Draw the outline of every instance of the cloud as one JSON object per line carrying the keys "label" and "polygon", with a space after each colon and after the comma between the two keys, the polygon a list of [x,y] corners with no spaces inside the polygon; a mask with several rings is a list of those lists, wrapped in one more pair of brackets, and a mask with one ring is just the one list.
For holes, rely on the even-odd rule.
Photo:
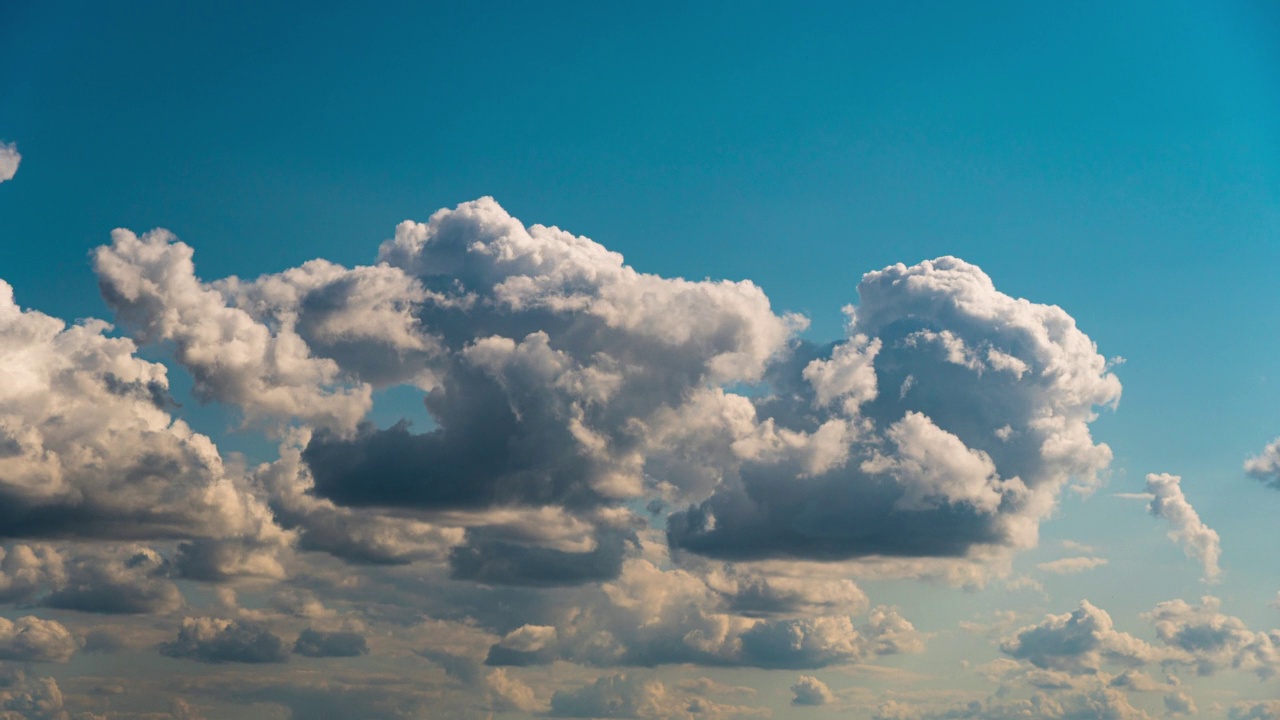
{"label": "cloud", "polygon": [[1106,565],[1109,561],[1105,558],[1081,556],[1060,559],[1038,564],[1037,568],[1044,572],[1062,575],[1082,572]]}
{"label": "cloud", "polygon": [[1139,666],[1163,658],[1161,652],[1138,638],[1115,629],[1109,613],[1083,600],[1077,609],[1068,614],[1049,615],[1040,624],[1023,628],[1013,637],[1001,642],[1000,649],[1012,658],[1025,660],[1038,668],[1061,671],[1072,674],[1098,674],[1105,662],[1131,666]]}
{"label": "cloud", "polygon": [[1183,692],[1179,691],[1164,696],[1164,704],[1167,711],[1172,715],[1188,715],[1197,713],[1198,709],[1194,701],[1190,696]]}
{"label": "cloud", "polygon": [[[765,294],[751,282],[695,281],[638,273],[601,244],[550,227],[522,225],[489,197],[436,213],[427,223],[402,222],[373,265],[348,269],[322,260],[250,281],[231,278],[206,283],[195,275],[192,249],[162,230],[139,236],[120,230],[94,256],[105,299],[142,341],[171,341],[177,360],[195,376],[197,394],[239,407],[249,420],[313,425],[298,463],[265,473],[283,522],[301,531],[301,545],[357,560],[399,563],[449,548],[457,577],[512,584],[562,584],[613,577],[621,566],[616,528],[600,527],[593,556],[495,537],[496,528],[471,524],[461,547],[448,525],[386,520],[411,508],[427,513],[480,512],[496,508],[558,508],[582,518],[654,492],[675,497],[703,495],[724,469],[708,462],[753,424],[750,401],[722,387],[759,381],[804,321],[774,313]],[[364,421],[372,388],[398,384],[421,387],[435,426],[416,433],[406,422],[380,429]],[[858,395],[867,377],[843,357],[815,379],[828,394]],[[717,449],[667,443],[671,431],[701,425]],[[645,472],[651,457],[662,477]],[[594,567],[579,577],[564,568]],[[737,429],[713,429],[731,420]]]}
{"label": "cloud", "polygon": [[818,706],[830,704],[834,701],[834,696],[826,684],[814,677],[802,675],[790,688],[793,695],[791,704],[795,706]]}
{"label": "cloud", "polygon": [[1221,601],[1213,596],[1202,597],[1200,605],[1192,605],[1180,599],[1160,603],[1146,616],[1152,621],[1158,638],[1171,647],[1183,652],[1182,662],[1194,665],[1200,675],[1210,675],[1224,668],[1233,668],[1251,671],[1263,678],[1273,678],[1280,669],[1280,630],[1251,631],[1241,619],[1220,613]]}
{"label": "cloud", "polygon": [[340,386],[340,369],[333,359],[314,357],[287,317],[274,329],[237,307],[229,306],[223,292],[200,282],[194,275],[193,250],[162,229],[140,237],[124,229],[112,232],[112,244],[95,250],[94,263],[104,297],[116,314],[145,340],[173,342],[177,360],[195,376],[195,392],[206,399],[231,403],[242,409],[250,419],[295,416],[322,426],[349,428],[371,408],[371,389],[366,385]]}
{"label": "cloud", "polygon": [[183,605],[183,598],[176,585],[164,576],[167,569],[164,559],[151,548],[136,546],[119,548],[111,552],[90,552],[78,554],[69,564],[67,579],[41,601],[48,607],[98,613],[123,614],[161,614],[175,611]]}
{"label": "cloud", "polygon": [[170,657],[190,659],[208,663],[278,663],[287,661],[288,651],[283,641],[265,628],[250,623],[207,617],[189,617],[184,619],[176,639],[161,646],[160,652]]}
{"label": "cloud", "polygon": [[70,327],[55,318],[16,306],[10,285],[0,280],[0,361],[7,378],[0,386],[0,532],[10,537],[68,538],[116,541],[201,538],[250,541],[279,550],[289,539],[274,523],[269,510],[224,463],[213,443],[167,412],[173,407],[164,366],[137,358],[132,340],[107,336],[109,324],[89,319]]}
{"label": "cloud", "polygon": [[312,657],[357,657],[368,653],[368,646],[364,636],[356,632],[346,631],[321,631],[308,627],[301,632],[294,645],[293,652],[297,654]]}
{"label": "cloud", "polygon": [[1220,574],[1219,561],[1221,551],[1218,533],[1203,523],[1198,514],[1185,497],[1180,486],[1181,477],[1168,474],[1147,474],[1146,479],[1146,491],[1154,495],[1147,508],[1152,516],[1168,520],[1172,527],[1169,538],[1182,545],[1188,557],[1200,560],[1203,565],[1203,579],[1207,582],[1216,582]]}
{"label": "cloud", "polygon": [[1280,699],[1260,702],[1237,702],[1231,708],[1228,716],[1230,720],[1280,720]]}
{"label": "cloud", "polygon": [[253,474],[254,483],[262,489],[278,522],[283,526],[299,533],[299,547],[304,550],[325,552],[353,563],[384,565],[407,564],[417,560],[445,558],[452,547],[461,544],[465,538],[465,529],[429,523],[417,518],[383,514],[375,509],[341,507],[313,494],[314,480],[308,467],[302,460],[302,450],[310,440],[311,432],[301,430],[290,433],[280,446],[278,460],[260,465]]}
{"label": "cloud", "polygon": [[677,720],[692,720],[696,718],[728,718],[767,715],[762,710],[748,707],[718,704],[702,697],[671,690],[660,681],[645,679],[634,673],[616,673],[601,676],[593,683],[574,690],[561,690],[554,693],[551,699],[548,716],[571,718],[659,718]]}
{"label": "cloud", "polygon": [[[15,720],[67,720],[68,716],[65,710],[63,694],[54,677],[30,677],[20,670],[7,669],[0,678],[0,710],[5,711],[0,717],[11,718]],[[87,720],[95,720],[91,715]],[[77,720],[85,720],[77,716]]]}
{"label": "cloud", "polygon": [[7,144],[0,141],[0,183],[10,180],[14,177],[18,169],[22,156],[17,150],[16,144],[12,143]]}
{"label": "cloud", "polygon": [[1280,437],[1266,446],[1260,455],[1250,458],[1244,463],[1244,470],[1252,477],[1274,488],[1280,489]]}
{"label": "cloud", "polygon": [[25,616],[13,621],[0,617],[0,659],[19,662],[51,662],[64,663],[70,660],[77,648],[76,640],[64,626],[55,620],[47,620],[33,616]]}
{"label": "cloud", "polygon": [[[671,546],[726,559],[786,558],[836,559],[880,556],[961,558],[1034,545],[1039,521],[1052,511],[1061,488],[1072,478],[1089,488],[1112,454],[1105,445],[1093,443],[1087,428],[1098,407],[1116,403],[1121,387],[1090,340],[1061,309],[1018,300],[998,292],[981,269],[951,257],[908,266],[898,265],[867,274],[857,288],[862,304],[850,310],[849,340],[823,348],[801,344],[787,361],[773,365],[767,379],[775,393],[754,402],[763,420],[748,436],[733,443],[742,460],[739,472],[720,485],[709,499],[667,519]],[[877,378],[874,392],[863,382],[849,385],[852,402],[830,403],[827,366],[857,352]]]}
{"label": "cloud", "polygon": [[1013,720],[1021,718],[1036,718],[1047,720],[1152,720],[1148,713],[1132,705],[1124,693],[1105,687],[1092,688],[1050,693],[1036,693],[1025,699],[992,698],[944,708],[922,708],[891,700],[881,705],[873,716],[873,720]]}
{"label": "cloud", "polygon": [[489,689],[491,702],[495,710],[506,711],[535,712],[546,709],[544,703],[540,702],[532,688],[520,680],[509,675],[506,669],[498,668],[489,672],[485,677],[485,683]]}
{"label": "cloud", "polygon": [[496,666],[545,665],[560,659],[604,667],[647,666],[682,663],[786,669],[809,669],[865,661],[880,656],[922,651],[925,637],[893,608],[873,607],[860,624],[846,614],[820,614],[801,617],[747,617],[733,613],[733,598],[716,589],[720,579],[709,580],[682,569],[665,570],[642,558],[626,560],[618,578],[584,594],[577,604],[549,606],[534,624],[516,629],[490,648],[485,663]]}
{"label": "cloud", "polygon": [[[981,561],[1035,543],[1038,526],[1069,479],[1091,487],[1111,452],[1088,435],[1096,407],[1115,404],[1121,389],[1106,362],[1065,311],[1002,295],[979,268],[954,258],[893,266],[863,277],[847,340],[822,348],[793,340],[802,319],[775,313],[763,292],[751,282],[695,281],[639,273],[606,247],[555,228],[523,224],[488,197],[434,214],[427,223],[404,222],[381,248],[376,265],[348,268],[320,260],[258,279],[203,281],[195,275],[192,249],[161,230],[141,236],[120,230],[94,257],[105,298],[141,340],[173,342],[176,359],[194,374],[199,395],[236,405],[251,420],[306,423],[316,429],[294,441],[302,450],[259,474],[283,523],[300,531],[300,544],[358,562],[401,562],[448,553],[455,578],[502,584],[558,585],[615,578],[628,544],[615,526],[597,525],[593,551],[571,551],[528,539],[514,542],[492,526],[469,524],[463,542],[440,513],[481,513],[498,508],[558,509],[594,524],[593,512],[638,499],[694,503],[666,518],[670,544],[685,551],[721,559],[916,557]],[[436,426],[417,433],[405,422],[381,429],[366,422],[371,388],[396,384],[419,386]],[[747,396],[728,389],[763,382],[769,392]],[[404,519],[408,507],[430,516]]]}

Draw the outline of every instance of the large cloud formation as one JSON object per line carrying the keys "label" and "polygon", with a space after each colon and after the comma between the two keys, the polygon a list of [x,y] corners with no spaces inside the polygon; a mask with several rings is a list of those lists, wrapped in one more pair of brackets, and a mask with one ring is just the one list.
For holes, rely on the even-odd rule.
{"label": "large cloud formation", "polygon": [[[1121,389],[1107,362],[1064,310],[1003,295],[980,269],[952,256],[868,273],[850,292],[848,337],[822,347],[798,338],[806,320],[777,310],[751,281],[685,280],[638,272],[601,244],[548,226],[526,226],[488,197],[399,226],[369,266],[345,267],[321,259],[257,278],[200,279],[193,249],[165,231],[118,231],[92,256],[102,293],[128,338],[100,320],[67,324],[18,305],[0,287],[0,533],[0,598],[98,624],[65,632],[89,649],[138,650],[216,665],[229,678],[246,665],[367,663],[395,653],[427,659],[474,693],[471,710],[650,716],[729,716],[753,711],[653,681],[631,669],[682,664],[810,671],[923,651],[927,636],[891,607],[873,605],[853,579],[965,569],[951,578],[1001,570],[1013,551],[1031,546],[1066,486],[1090,491],[1112,455],[1089,434],[1097,410],[1117,403]],[[1123,635],[1091,605],[1013,640],[1005,652],[1043,672],[1066,673],[1117,660]],[[138,357],[140,343],[153,343],[191,374],[197,398],[231,409],[242,428],[264,433],[279,445],[277,456],[243,463],[176,418],[165,366]],[[259,699],[293,707],[324,705],[336,694],[410,717],[426,690],[376,701],[378,679],[304,691],[260,679]],[[419,396],[431,418],[425,427],[370,422],[375,402],[389,389]],[[611,672],[577,689],[546,690],[524,681],[563,662]],[[468,639],[455,645],[414,641],[420,623],[441,622]],[[793,689],[798,704],[830,704],[837,696],[805,674]],[[1098,640],[1081,658],[1050,647],[1063,632]],[[103,642],[147,614],[149,641]],[[191,581],[237,584],[213,592]],[[304,601],[324,587],[327,604]]]}
{"label": "large cloud formation", "polygon": [[[601,245],[550,226],[524,226],[488,197],[434,214],[427,223],[404,222],[380,249],[377,264],[349,269],[320,260],[253,280],[200,281],[195,274],[192,249],[161,230],[141,236],[121,230],[94,257],[104,295],[123,321],[144,339],[170,341],[204,397],[233,404],[252,422],[301,422],[314,428],[288,472],[274,472],[274,505],[313,547],[351,558],[411,558],[423,541],[448,542],[456,577],[492,583],[575,584],[617,576],[637,522],[601,511],[644,498],[685,507],[666,518],[671,547],[722,559],[911,557],[978,558],[1035,544],[1037,529],[1070,479],[1090,488],[1111,453],[1088,434],[1097,407],[1116,403],[1121,388],[1104,359],[1063,310],[1002,295],[977,267],[951,257],[870,273],[860,282],[848,340],[822,348],[794,339],[804,319],[774,312],[765,294],[751,282],[693,281],[639,273]],[[591,549],[568,550],[494,528],[484,513],[519,508],[567,512],[562,521],[596,527]],[[420,387],[436,427],[415,433],[406,422],[381,429],[363,421],[374,388],[400,384]],[[385,525],[380,548],[369,544],[372,522],[410,509],[428,526]],[[464,543],[445,531],[465,526]]]}
{"label": "large cloud formation", "polygon": [[1093,443],[1088,428],[1097,407],[1116,403],[1121,389],[1105,360],[1064,310],[1002,295],[979,268],[952,257],[907,266],[898,265],[867,274],[857,288],[862,305],[850,310],[849,339],[824,349],[801,344],[767,376],[776,393],[756,403],[763,421],[733,445],[744,460],[737,477],[720,485],[709,499],[669,518],[671,545],[724,558],[799,557],[829,559],[874,556],[962,556],[1035,544],[1039,522],[1054,508],[1060,489],[1073,478],[1087,489],[1112,457],[1107,445]]}
{"label": "large cloud formation", "polygon": [[71,327],[37,311],[18,308],[10,285],[0,281],[0,476],[0,532],[3,536],[113,540],[189,539],[244,548],[238,563],[229,558],[225,572],[273,573],[275,567],[268,551],[286,541],[267,506],[228,470],[213,443],[168,412],[173,407],[164,366],[137,358],[132,340],[107,336],[110,325],[91,319]]}

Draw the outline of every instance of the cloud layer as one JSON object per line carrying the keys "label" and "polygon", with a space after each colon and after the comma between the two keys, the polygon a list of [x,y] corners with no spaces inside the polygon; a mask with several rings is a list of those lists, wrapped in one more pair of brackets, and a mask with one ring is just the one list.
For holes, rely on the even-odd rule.
{"label": "cloud layer", "polygon": [[[1111,450],[1089,434],[1092,420],[1121,397],[1111,366],[1065,310],[1004,295],[981,269],[952,256],[884,268],[850,284],[847,337],[822,346],[801,338],[806,319],[777,310],[754,282],[671,278],[637,271],[601,244],[550,226],[524,225],[488,197],[399,226],[365,266],[347,267],[320,259],[256,278],[201,278],[194,249],[166,231],[116,231],[91,257],[103,295],[121,328],[93,319],[71,325],[17,304],[8,285],[0,283],[0,534],[0,600],[60,615],[12,620],[6,658],[33,663],[144,653],[215,670],[187,683],[168,717],[194,717],[200,705],[273,708],[307,717],[418,717],[427,709],[463,718],[507,712],[566,717],[747,717],[766,713],[746,689],[659,676],[673,666],[810,673],[854,665],[875,668],[924,651],[931,638],[896,608],[871,602],[861,579],[927,577],[964,585],[1007,573],[1014,553],[1033,547],[1067,486],[1089,493],[1111,461]],[[1075,717],[1079,707],[1108,707],[1137,718],[1120,686],[1065,680],[1167,663],[1213,671],[1239,654],[1242,666],[1263,668],[1262,651],[1186,649],[1175,628],[1155,647],[1115,628],[1108,613],[1086,602],[1001,641],[1011,684],[1067,682],[1069,694],[980,703],[975,716],[1040,708],[1046,717]],[[185,409],[170,394],[169,367],[144,357],[167,356],[191,378],[196,399],[231,412],[235,432],[265,437],[277,452],[252,459],[223,451],[177,416]],[[1174,480],[1154,486],[1153,514],[1168,518],[1209,570],[1218,554]],[[855,689],[833,691],[813,674],[801,674],[783,701],[808,708],[874,709]],[[387,394],[418,398],[430,421],[374,424]],[[1093,555],[1041,563],[1044,573],[1078,572],[1107,562]],[[1208,610],[1159,609],[1162,627],[1198,623]],[[379,673],[404,661],[420,665],[422,680]],[[91,689],[75,688],[77,708],[93,706]],[[880,702],[885,718],[919,712]],[[31,698],[58,687],[27,679]],[[1170,712],[1191,707],[1169,691]],[[552,667],[572,678],[547,684]]]}

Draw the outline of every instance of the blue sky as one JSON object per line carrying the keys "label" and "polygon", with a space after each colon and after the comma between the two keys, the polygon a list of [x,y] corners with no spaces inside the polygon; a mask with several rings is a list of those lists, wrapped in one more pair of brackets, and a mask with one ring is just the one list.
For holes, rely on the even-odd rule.
{"label": "blue sky", "polygon": [[[973,699],[998,718],[997,685],[1020,697],[1044,691],[1067,707],[1095,687],[1043,690],[1027,672],[1070,672],[1006,642],[1087,600],[1154,649],[1141,671],[1184,683],[1124,694],[1134,711],[1161,718],[1188,696],[1204,717],[1273,718],[1245,704],[1277,696],[1275,680],[1228,668],[1200,678],[1152,628],[1156,603],[1211,595],[1255,632],[1279,626],[1270,538],[1280,495],[1242,467],[1280,433],[1280,296],[1271,270],[1280,262],[1280,10],[1270,2],[1160,3],[812,3],[798,9],[760,3],[611,4],[405,3],[338,9],[301,4],[9,3],[0,9],[0,139],[22,155],[17,174],[0,185],[0,272],[21,307],[69,321],[94,316],[117,324],[108,337],[165,336],[137,348],[136,357],[163,364],[175,403],[163,411],[209,436],[243,494],[276,515],[279,573],[185,571],[178,543],[228,538],[157,530],[29,530],[30,520],[0,518],[5,546],[50,547],[88,579],[49,576],[0,615],[54,619],[81,644],[69,662],[7,662],[27,678],[58,677],[70,716],[176,711],[146,692],[148,677],[194,676],[188,710],[209,717],[313,717],[316,696],[358,703],[371,676],[415,678],[399,717],[414,717],[413,692],[444,692],[460,713],[563,714],[600,679],[628,674],[599,692],[703,696],[678,681],[701,675],[725,684],[707,696],[722,715],[759,707],[786,718],[797,675],[816,676],[836,693],[812,717],[892,717],[889,701],[922,718]],[[864,554],[812,570],[810,590],[831,574],[854,583],[872,606],[895,606],[923,637],[921,650],[780,670],[762,662],[600,665],[576,651],[462,677],[446,676],[439,658],[467,645],[443,625],[471,616],[477,637],[556,623],[494,612],[507,591],[574,603],[620,576],[537,592],[466,580],[439,554],[392,566],[357,564],[302,537],[316,528],[288,518],[255,466],[283,462],[280,449],[333,419],[269,400],[284,373],[245,380],[190,349],[201,323],[234,315],[162,294],[154,301],[183,317],[168,327],[153,307],[100,294],[156,270],[110,233],[165,228],[194,249],[195,275],[205,282],[282,273],[319,257],[346,268],[373,264],[398,223],[489,196],[501,207],[475,211],[484,221],[553,225],[620,253],[635,270],[666,278],[751,280],[769,299],[762,337],[789,311],[810,321],[776,344],[760,372],[780,372],[797,344],[839,342],[864,273],[954,255],[981,269],[1001,295],[1062,308],[1093,343],[1124,390],[1118,404],[1081,425],[1114,453],[1092,495],[1055,490],[1056,511],[1037,517],[1039,540],[980,563],[982,579],[966,589],[926,571],[878,572]],[[227,701],[217,684],[257,665],[217,663],[179,646],[184,618],[224,621],[294,642],[306,616],[270,609],[280,593],[317,597],[330,614],[306,619],[326,632],[360,632],[372,650],[354,659],[302,658],[265,666],[278,681]],[[291,391],[328,404],[372,386],[373,404],[358,411],[384,430],[406,415],[425,433],[433,423],[421,400],[449,373],[424,359],[434,377],[371,369],[373,350],[325,344],[302,332],[306,356],[338,363]],[[402,505],[365,497],[313,465],[317,486],[305,492],[354,524],[414,522],[447,536],[445,556],[503,525],[490,515],[464,523],[410,492]],[[102,582],[112,559],[85,550],[106,541],[156,554],[145,614],[57,607],[68,582]],[[1201,523],[1220,535],[1222,582],[1211,584],[1142,497],[1147,473],[1174,473]],[[278,338],[283,309],[225,283],[209,286],[231,306],[259,302],[261,333]],[[563,499],[540,508],[573,517],[522,521],[591,525],[595,544],[607,543],[604,516]],[[1001,412],[957,395],[952,403],[975,402],[971,418],[947,404],[929,416],[950,432]],[[718,385],[754,398],[763,418],[769,385],[748,371]],[[664,517],[653,517],[645,541],[627,548],[631,560],[665,552]],[[129,640],[114,657],[83,650],[98,624]],[[307,662],[346,679],[342,688],[298,689]],[[706,578],[723,558],[692,554],[662,567]],[[1060,576],[1038,564],[1088,555],[1108,564]],[[10,426],[39,425],[29,403],[0,398]],[[667,492],[670,512],[724,496]],[[973,668],[995,660],[1021,663],[994,683]],[[531,689],[533,701],[493,701],[508,680]],[[97,696],[85,689],[115,671],[123,696]],[[992,611],[1014,612],[1006,626],[985,635],[959,623],[993,623]],[[551,348],[572,354],[577,336],[517,323],[549,334]],[[413,575],[449,575],[447,592],[413,585]],[[361,595],[388,586],[399,594],[375,611]],[[646,484],[679,463],[646,457]],[[509,327],[490,317],[467,343]],[[102,245],[122,264],[113,269],[90,257]],[[641,508],[656,490],[647,486],[621,506]],[[358,577],[361,592],[339,589],[333,575]],[[395,644],[396,622],[416,633]],[[1114,659],[1094,672],[1121,676]]]}

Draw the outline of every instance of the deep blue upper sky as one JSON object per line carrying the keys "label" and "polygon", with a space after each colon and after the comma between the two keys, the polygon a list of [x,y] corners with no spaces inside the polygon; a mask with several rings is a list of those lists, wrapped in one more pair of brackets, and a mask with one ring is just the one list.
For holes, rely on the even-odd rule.
{"label": "deep blue upper sky", "polygon": [[781,306],[810,314],[815,338],[834,338],[862,271],[951,253],[981,265],[1005,292],[1065,306],[1108,355],[1126,356],[1126,413],[1135,424],[1192,406],[1202,423],[1182,422],[1160,431],[1240,456],[1280,426],[1272,368],[1277,352],[1273,266],[1280,258],[1280,15],[1272,3],[1049,4],[814,3],[788,13],[757,3],[617,4],[413,3],[368,13],[284,3],[229,11],[220,4],[15,3],[0,9],[0,139],[20,142],[24,170],[0,198],[5,225],[0,264],[22,303],[68,317],[102,313],[84,255],[115,227],[167,227],[197,247],[199,270],[208,277],[275,271],[316,256],[365,263],[396,222],[488,193],[525,221],[556,224],[619,249],[638,269],[694,277],[752,278]]}

